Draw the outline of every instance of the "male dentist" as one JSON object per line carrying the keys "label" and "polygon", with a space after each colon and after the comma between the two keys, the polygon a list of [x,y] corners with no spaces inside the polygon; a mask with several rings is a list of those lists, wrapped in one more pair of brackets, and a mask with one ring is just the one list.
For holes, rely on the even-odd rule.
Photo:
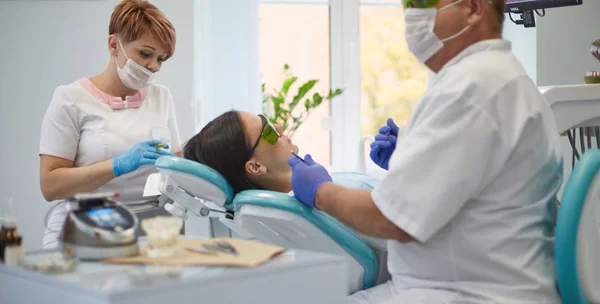
{"label": "male dentist", "polygon": [[396,142],[398,129],[390,118],[372,145],[371,158],[389,172],[373,191],[350,189],[333,184],[326,170],[306,155],[304,162],[293,156],[288,161],[293,170],[292,183],[295,196],[305,204],[328,213],[360,233],[389,240],[388,268],[393,280],[368,290],[360,291],[349,298],[352,303],[561,303],[554,285],[553,256],[553,214],[556,194],[562,182],[562,158],[557,127],[550,107],[512,53],[510,42],[502,40],[505,0],[403,0],[405,6],[406,38],[410,51],[437,75],[414,111],[401,140]]}

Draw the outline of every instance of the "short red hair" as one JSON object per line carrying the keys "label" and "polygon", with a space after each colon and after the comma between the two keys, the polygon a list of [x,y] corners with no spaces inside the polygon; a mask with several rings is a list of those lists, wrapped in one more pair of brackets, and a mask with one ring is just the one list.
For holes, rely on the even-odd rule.
{"label": "short red hair", "polygon": [[172,56],[175,50],[176,36],[176,31],[172,24],[160,10],[145,0],[124,0],[115,7],[110,19],[109,30],[109,35],[116,34],[122,39],[124,43],[134,41],[149,33],[155,39],[166,49],[167,53],[165,60]]}

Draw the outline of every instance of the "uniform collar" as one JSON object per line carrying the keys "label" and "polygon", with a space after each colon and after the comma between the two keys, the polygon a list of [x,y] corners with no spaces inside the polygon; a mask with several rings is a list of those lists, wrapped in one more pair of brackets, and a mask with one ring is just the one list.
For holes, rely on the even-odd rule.
{"label": "uniform collar", "polygon": [[108,105],[113,109],[139,108],[147,96],[147,88],[138,91],[135,95],[131,96],[126,96],[126,99],[124,100],[120,97],[113,96],[103,92],[99,89],[87,78],[83,78],[78,81],[83,87],[87,91],[95,97],[104,103]]}
{"label": "uniform collar", "polygon": [[506,40],[500,39],[491,39],[489,40],[484,40],[476,43],[468,47],[448,62],[444,66],[437,74],[440,75],[455,65],[459,63],[464,59],[474,54],[479,53],[485,51],[512,51],[512,46],[511,42]]}

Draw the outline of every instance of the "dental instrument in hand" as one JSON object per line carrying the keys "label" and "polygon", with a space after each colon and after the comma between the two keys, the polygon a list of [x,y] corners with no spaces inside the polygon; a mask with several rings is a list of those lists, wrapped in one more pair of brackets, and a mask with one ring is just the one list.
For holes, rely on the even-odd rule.
{"label": "dental instrument in hand", "polygon": [[297,154],[295,152],[291,151],[292,154],[303,162],[304,162],[304,159]]}

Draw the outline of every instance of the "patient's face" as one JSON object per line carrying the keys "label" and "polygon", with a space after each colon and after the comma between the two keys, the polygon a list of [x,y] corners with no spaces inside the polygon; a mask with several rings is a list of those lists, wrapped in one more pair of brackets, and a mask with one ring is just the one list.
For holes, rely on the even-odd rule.
{"label": "patient's face", "polygon": [[[266,173],[276,173],[287,172],[291,170],[288,164],[288,158],[292,156],[291,151],[298,152],[298,148],[287,136],[283,135],[283,129],[281,125],[275,125],[278,132],[282,134],[275,144],[271,144],[266,141],[261,139],[252,157],[255,160],[266,167],[267,171]],[[254,144],[261,134],[263,124],[261,118],[256,114],[249,112],[238,112],[246,130],[247,142],[250,143],[250,148]]]}

